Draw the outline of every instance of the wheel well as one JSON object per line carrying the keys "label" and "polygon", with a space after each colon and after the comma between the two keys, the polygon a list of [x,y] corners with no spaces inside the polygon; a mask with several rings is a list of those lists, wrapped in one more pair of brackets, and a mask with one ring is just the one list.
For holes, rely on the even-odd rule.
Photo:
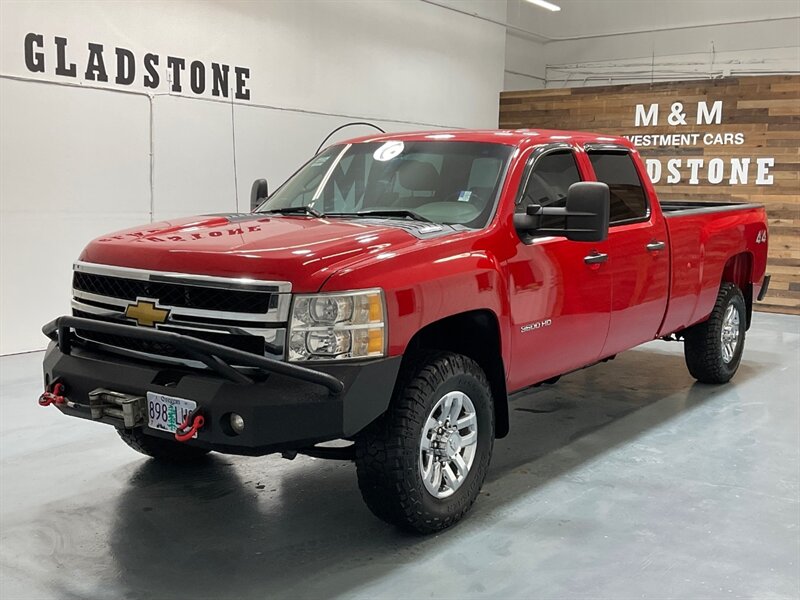
{"label": "wheel well", "polygon": [[721,283],[729,282],[734,284],[741,290],[745,300],[747,310],[746,327],[749,329],[752,317],[753,301],[752,266],[753,262],[752,254],[748,252],[743,252],[728,259],[724,268]]}
{"label": "wheel well", "polygon": [[494,401],[495,421],[495,438],[501,438],[507,435],[509,428],[509,419],[505,371],[501,352],[499,323],[494,313],[489,310],[475,310],[447,317],[426,326],[414,336],[408,346],[404,361],[416,351],[433,349],[448,351],[464,355],[476,361],[484,371],[489,381]]}

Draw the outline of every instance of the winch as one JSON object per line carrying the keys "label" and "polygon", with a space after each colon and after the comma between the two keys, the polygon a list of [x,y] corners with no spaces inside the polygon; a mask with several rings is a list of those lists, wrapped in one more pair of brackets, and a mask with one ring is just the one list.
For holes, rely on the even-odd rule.
{"label": "winch", "polygon": [[98,388],[88,394],[92,419],[98,420],[105,416],[122,420],[124,427],[130,429],[145,423],[146,409],[146,402],[144,397],[119,392],[102,388]]}
{"label": "winch", "polygon": [[52,405],[89,409],[92,420],[101,420],[106,417],[120,421],[120,426],[130,429],[144,424],[146,415],[146,402],[144,397],[115,391],[103,388],[97,388],[88,394],[89,404],[76,402],[68,398],[66,384],[60,380],[55,380],[47,387],[38,400],[40,406],[47,406]]}

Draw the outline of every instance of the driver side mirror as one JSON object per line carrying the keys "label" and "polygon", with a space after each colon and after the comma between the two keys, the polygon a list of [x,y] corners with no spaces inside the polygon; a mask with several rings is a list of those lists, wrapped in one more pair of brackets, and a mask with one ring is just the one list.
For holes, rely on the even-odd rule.
{"label": "driver side mirror", "polygon": [[253,211],[268,197],[268,183],[266,179],[256,179],[253,183],[251,188],[250,205],[250,210]]}
{"label": "driver side mirror", "polygon": [[[610,193],[607,184],[599,182],[579,182],[571,185],[568,191],[565,207],[543,207],[535,204],[527,205],[526,214],[514,214],[514,227],[522,234],[533,236],[563,236],[572,241],[598,242],[604,240],[608,237],[610,206]],[[543,228],[541,225],[543,216],[563,216],[565,225],[563,228]]]}

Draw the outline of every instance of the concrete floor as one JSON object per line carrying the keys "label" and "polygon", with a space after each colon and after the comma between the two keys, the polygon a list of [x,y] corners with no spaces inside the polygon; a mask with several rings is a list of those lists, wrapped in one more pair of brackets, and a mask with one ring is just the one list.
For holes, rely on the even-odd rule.
{"label": "concrete floor", "polygon": [[757,313],[742,365],[732,384],[717,387],[695,384],[684,367],[681,345],[657,342],[624,354],[615,361],[567,376],[556,386],[536,389],[513,402],[512,436],[499,441],[484,490],[468,518],[454,529],[432,537],[409,536],[379,522],[362,506],[352,464],[308,459],[240,458],[217,455],[203,468],[181,469],[161,467],[126,448],[108,427],[61,416],[55,409],[38,408],[40,353],[3,358],[0,430],[1,485],[0,596],[5,600],[20,598],[522,598],[798,598],[800,594],[799,396],[800,318]]}

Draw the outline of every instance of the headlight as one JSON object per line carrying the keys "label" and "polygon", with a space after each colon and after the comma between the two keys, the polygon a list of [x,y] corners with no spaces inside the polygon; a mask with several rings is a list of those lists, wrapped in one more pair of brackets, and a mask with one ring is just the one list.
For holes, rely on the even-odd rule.
{"label": "headlight", "polygon": [[295,361],[361,359],[384,356],[386,343],[385,312],[383,293],[379,288],[364,291],[294,296],[292,308],[289,337],[289,361]]}

